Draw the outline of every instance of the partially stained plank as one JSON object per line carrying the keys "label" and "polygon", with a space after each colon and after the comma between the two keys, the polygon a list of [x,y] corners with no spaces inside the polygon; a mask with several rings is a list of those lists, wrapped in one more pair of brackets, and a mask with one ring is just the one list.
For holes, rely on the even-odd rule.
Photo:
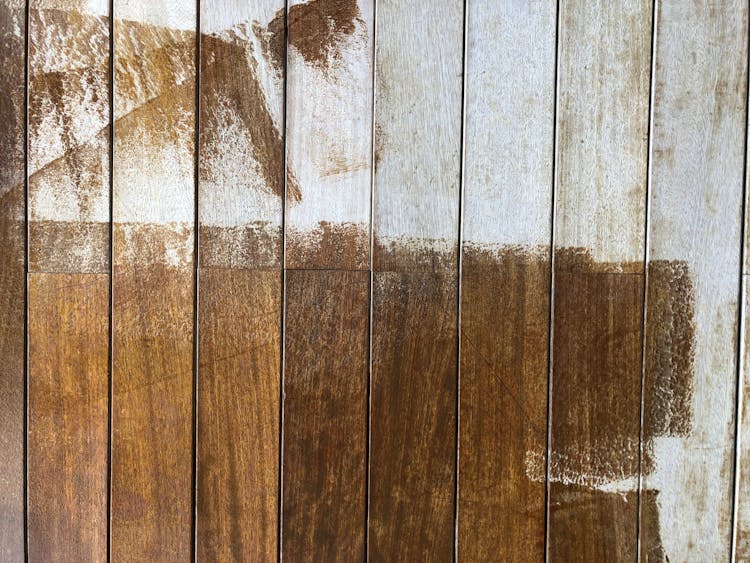
{"label": "partially stained plank", "polygon": [[114,6],[114,159],[113,198],[114,228],[111,535],[111,556],[113,560],[128,559],[157,561],[188,560],[191,556],[193,412],[193,287],[195,107],[195,43],[196,7],[194,3],[152,3],[147,0],[116,0]]}
{"label": "partially stained plank", "polygon": [[287,107],[286,268],[286,287],[282,543],[282,555],[293,560],[351,561],[363,558],[366,532],[366,471],[369,287],[372,124],[372,72],[374,21],[373,0],[292,0],[288,8]]}
{"label": "partially stained plank", "polygon": [[378,36],[376,48],[374,247],[372,342],[369,557],[372,561],[423,560],[451,561],[454,545],[457,361],[457,252],[458,248],[464,3],[456,0],[429,1],[414,4],[386,1],[378,4]]}
{"label": "partially stained plank", "polygon": [[284,1],[272,0],[249,3],[235,0],[201,3],[201,40],[199,204],[200,237],[198,414],[197,419],[197,560],[271,561],[276,558],[278,540],[280,387],[281,373],[281,269],[283,161],[282,125],[283,67],[276,59],[279,37],[283,48]]}
{"label": "partially stained plank", "polygon": [[645,0],[630,0],[614,3],[604,1],[560,3],[559,24],[556,189],[555,199],[551,397],[550,416],[548,555],[551,560],[605,561],[636,559],[643,320],[645,214],[652,5]]}
{"label": "partially stained plank", "polygon": [[286,266],[292,268],[369,269],[372,124],[372,74],[374,19],[374,0],[294,0],[289,3],[287,114],[287,141],[288,175],[286,235],[287,239]]}
{"label": "partially stained plank", "polygon": [[469,560],[527,561],[544,559],[546,434],[550,283],[550,225],[552,194],[556,3],[549,1],[536,3],[478,2],[469,3],[466,101],[466,148],[462,253],[461,353],[459,465],[458,558]]}
{"label": "partially stained plank", "polygon": [[43,561],[99,560],[107,558],[107,529],[109,345],[109,159],[109,27],[107,2],[91,3],[83,9],[74,2],[31,2],[29,14],[29,261],[28,456],[28,557]]}
{"label": "partially stained plank", "polygon": [[288,270],[286,294],[287,310],[285,340],[283,494],[283,536],[282,551],[284,558],[293,561],[355,561],[364,559],[365,527],[366,469],[365,465],[367,398],[367,350],[368,312],[366,306],[369,289],[369,273],[360,271],[310,270]]}
{"label": "partially stained plank", "polygon": [[28,493],[29,559],[35,561],[103,561],[107,555],[107,502],[109,430],[108,421],[109,276],[105,274],[46,274],[31,274],[29,284],[29,384]]}
{"label": "partially stained plank", "polygon": [[0,129],[0,249],[0,359],[0,473],[3,477],[0,481],[0,559],[11,561],[22,561],[24,557],[24,340],[25,248],[25,126],[25,2],[18,0],[2,0],[0,4],[0,38],[2,42],[0,53],[0,121],[3,125]]}
{"label": "partially stained plank", "polygon": [[[667,0],[658,3],[655,55],[651,186],[644,401],[641,557],[650,559],[715,561],[729,558],[731,537],[735,410],[743,179],[746,114],[748,3],[731,0],[716,6]],[[749,555],[740,538],[737,560],[745,560]],[[744,526],[740,505],[739,534]]]}

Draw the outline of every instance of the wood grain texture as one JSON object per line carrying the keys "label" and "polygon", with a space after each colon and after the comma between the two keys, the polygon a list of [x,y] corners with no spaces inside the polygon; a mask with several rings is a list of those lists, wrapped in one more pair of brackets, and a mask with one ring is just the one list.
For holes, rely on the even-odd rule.
{"label": "wood grain texture", "polygon": [[109,70],[109,9],[107,0],[98,0],[85,5],[69,0],[48,1],[37,0],[29,2],[29,237],[29,271],[82,273],[87,272],[107,273],[109,269]]}
{"label": "wood grain texture", "polygon": [[374,0],[294,0],[289,3],[287,110],[287,152],[289,176],[295,178],[299,188],[299,197],[288,197],[286,210],[287,268],[369,269],[372,130],[372,74],[374,23]]}
{"label": "wood grain texture", "polygon": [[25,146],[25,104],[24,93],[25,71],[25,3],[18,0],[0,0],[0,7],[0,66],[3,70],[0,74],[0,119],[3,125],[0,129],[0,249],[0,358],[0,476],[0,542],[0,559],[11,562],[23,561],[24,557],[24,361],[25,225],[24,168]]}
{"label": "wood grain texture", "polygon": [[295,561],[355,561],[364,559],[366,482],[368,318],[369,273],[360,271],[310,270],[289,270],[286,279],[286,310],[284,399],[283,508],[283,558]]}
{"label": "wood grain texture", "polygon": [[29,366],[28,507],[29,559],[35,561],[101,561],[107,558],[107,504],[109,429],[108,424],[109,276],[105,274],[31,274],[29,282]]}
{"label": "wood grain texture", "polygon": [[197,560],[266,561],[275,560],[277,550],[279,471],[279,420],[281,285],[281,273],[276,271],[242,270],[210,268],[200,270],[200,346],[198,420],[198,515]]}
{"label": "wood grain texture", "polygon": [[198,419],[197,560],[268,561],[276,559],[278,538],[280,389],[281,375],[281,227],[283,172],[282,116],[283,70],[275,58],[276,19],[281,15],[283,40],[284,2],[277,0],[247,3],[234,0],[201,3],[201,53],[199,203],[200,230]]}
{"label": "wood grain texture", "polygon": [[457,269],[463,57],[463,1],[426,1],[414,5],[389,1],[378,3],[378,37],[376,47],[375,153],[373,313],[372,326],[369,556],[372,561],[411,560],[451,561],[453,557],[454,539],[456,437],[457,405]]}
{"label": "wood grain texture", "polygon": [[599,561],[635,559],[637,538],[640,411],[643,335],[645,209],[652,5],[644,0],[620,2],[576,2],[560,4],[559,34],[556,186],[554,235],[553,326],[550,421],[548,557],[553,560]]}
{"label": "wood grain texture", "polygon": [[550,227],[551,223],[556,3],[497,3],[475,2],[469,4],[466,100],[466,146],[463,229],[459,467],[458,556],[460,560],[542,560],[544,556],[545,508],[545,480],[550,282]]}
{"label": "wood grain texture", "polygon": [[[646,344],[646,365],[644,395],[644,468],[642,496],[654,496],[658,510],[642,514],[642,556],[672,560],[726,560],[729,556],[731,535],[735,413],[742,206],[746,103],[748,8],[745,2],[729,1],[717,6],[668,1],[658,3],[654,94]],[[660,298],[659,288],[667,286],[679,289],[677,301]],[[738,551],[737,560],[747,558]]]}
{"label": "wood grain texture", "polygon": [[114,7],[114,101],[115,105],[113,202],[114,228],[111,537],[111,559],[162,561],[189,560],[192,551],[193,399],[193,333],[194,275],[193,270],[195,114],[195,35],[196,15],[194,3],[153,3],[143,0],[116,0]]}

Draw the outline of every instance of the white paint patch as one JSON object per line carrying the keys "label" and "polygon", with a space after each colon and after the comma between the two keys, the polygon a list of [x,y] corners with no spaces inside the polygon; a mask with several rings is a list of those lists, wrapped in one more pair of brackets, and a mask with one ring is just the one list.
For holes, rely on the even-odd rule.
{"label": "white paint patch", "polygon": [[197,21],[196,2],[181,0],[115,0],[115,18],[123,20],[137,21],[175,30],[190,30],[195,31],[197,27]]}

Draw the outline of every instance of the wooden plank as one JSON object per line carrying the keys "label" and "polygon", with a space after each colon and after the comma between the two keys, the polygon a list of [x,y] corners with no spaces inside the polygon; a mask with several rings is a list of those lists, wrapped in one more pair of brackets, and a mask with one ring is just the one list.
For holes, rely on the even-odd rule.
{"label": "wooden plank", "polygon": [[283,61],[279,61],[276,51],[283,46],[285,8],[283,0],[247,2],[226,0],[201,3],[201,50],[199,210],[200,230],[198,435],[197,560],[275,561],[278,541],[280,391],[281,372],[281,267],[283,167],[282,118],[283,92]]}
{"label": "wooden plank", "polygon": [[35,561],[101,561],[107,558],[107,505],[109,429],[108,424],[109,274],[52,274],[31,274],[29,281],[29,340],[28,539],[29,559]]}
{"label": "wooden plank", "polygon": [[107,0],[96,0],[85,5],[71,0],[42,1],[34,0],[30,2],[29,23],[29,270],[36,272],[105,273],[109,272],[109,49],[109,9]]}
{"label": "wooden plank", "polygon": [[371,560],[452,560],[454,547],[455,482],[457,399],[457,253],[458,249],[464,2],[431,0],[419,3],[381,2],[378,6],[378,35],[376,50],[374,250],[372,341],[369,554]]}
{"label": "wooden plank", "polygon": [[154,3],[143,0],[116,0],[114,7],[114,100],[115,104],[113,201],[114,223],[112,452],[111,514],[111,556],[113,560],[132,559],[155,561],[189,560],[192,549],[193,400],[194,206],[196,3]]}
{"label": "wooden plank", "polygon": [[289,7],[287,114],[287,147],[288,169],[286,235],[287,239],[286,266],[292,268],[369,269],[372,129],[372,76],[374,17],[374,0],[291,0]]}
{"label": "wooden plank", "polygon": [[0,358],[0,474],[4,476],[0,481],[0,559],[8,561],[24,561],[24,370],[25,218],[25,60],[25,2],[18,0],[2,0],[0,4],[0,37],[2,41],[0,52],[0,93],[0,121],[4,124],[0,129],[0,249]]}
{"label": "wooden plank", "polygon": [[544,560],[545,510],[545,482],[550,281],[550,246],[555,70],[556,3],[499,3],[474,2],[469,4],[463,238],[462,242],[461,361],[460,400],[458,546],[458,559],[515,561]]}
{"label": "wooden plank", "polygon": [[655,62],[646,343],[646,364],[644,394],[644,466],[643,470],[642,557],[672,560],[725,560],[729,557],[732,517],[735,407],[743,179],[746,108],[748,5],[742,1],[723,2],[720,7],[669,0],[658,3]]}
{"label": "wooden plank", "polygon": [[368,318],[367,304],[369,289],[369,273],[364,271],[330,270],[288,270],[286,282],[287,312],[285,342],[283,477],[282,552],[284,558],[294,561],[356,561],[364,558],[366,481],[366,449]]}
{"label": "wooden plank", "polygon": [[29,5],[29,269],[32,273],[29,281],[28,462],[28,553],[34,561],[105,560],[107,551],[109,340],[109,36],[108,3],[100,0],[82,8],[73,2],[33,2]]}
{"label": "wooden plank", "polygon": [[548,556],[552,560],[600,561],[635,559],[637,542],[640,400],[642,365],[645,211],[652,5],[644,0],[631,0],[615,3],[601,1],[560,4],[559,31],[556,182],[554,239],[553,320],[549,470]]}

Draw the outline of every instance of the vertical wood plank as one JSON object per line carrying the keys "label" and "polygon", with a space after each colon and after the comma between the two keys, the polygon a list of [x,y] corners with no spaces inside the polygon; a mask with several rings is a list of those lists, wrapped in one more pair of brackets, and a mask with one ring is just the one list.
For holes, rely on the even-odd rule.
{"label": "vertical wood plank", "polygon": [[107,499],[109,430],[108,415],[109,275],[105,274],[87,274],[35,273],[29,279],[29,480],[28,484],[29,520],[29,559],[35,561],[101,561],[107,558]]}
{"label": "vertical wood plank", "polygon": [[372,124],[372,80],[374,8],[373,0],[291,0],[288,11],[287,152],[286,219],[286,289],[283,478],[283,557],[299,561],[349,561],[363,559],[366,529],[366,472],[370,227]]}
{"label": "vertical wood plank", "polygon": [[646,339],[646,365],[644,395],[644,465],[643,472],[642,557],[651,559],[686,560],[723,560],[729,557],[732,520],[735,407],[743,179],[746,113],[748,5],[737,0],[711,6],[667,0],[658,3],[656,41]]}
{"label": "vertical wood plank", "polygon": [[199,213],[200,229],[198,420],[197,560],[270,561],[276,559],[278,537],[280,385],[281,375],[281,240],[283,173],[282,113],[284,69],[277,51],[283,52],[285,9],[283,0],[254,1],[225,0],[201,3],[201,36]]}
{"label": "vertical wood plank", "polygon": [[0,5],[0,37],[2,44],[0,51],[0,93],[0,119],[4,125],[0,129],[0,249],[0,356],[3,360],[0,364],[0,475],[4,476],[0,481],[0,559],[14,562],[24,560],[24,362],[25,224],[25,67],[26,63],[25,44],[26,31],[25,2],[18,0],[1,0]]}
{"label": "vertical wood plank", "polygon": [[560,4],[559,37],[555,222],[554,228],[553,329],[549,471],[548,557],[552,560],[602,561],[636,559],[643,318],[645,211],[652,5],[644,0],[630,0],[623,2],[566,2]]}
{"label": "vertical wood plank", "polygon": [[284,390],[283,558],[293,561],[356,561],[364,558],[366,477],[365,464],[367,397],[367,342],[368,320],[366,307],[369,290],[369,274],[364,271],[330,270],[288,270],[287,277],[286,363]]}
{"label": "vertical wood plank", "polygon": [[195,108],[195,54],[196,4],[192,2],[150,2],[146,0],[116,0],[114,7],[114,201],[113,358],[111,528],[111,558],[157,561],[187,560],[191,557],[193,410],[193,283]]}
{"label": "vertical wood plank", "polygon": [[451,561],[454,549],[454,534],[457,395],[457,268],[462,100],[464,2],[456,0],[423,2],[412,4],[387,0],[378,3],[378,36],[376,48],[374,257],[372,339],[369,555],[372,561],[411,560]]}
{"label": "vertical wood plank", "polygon": [[28,489],[28,547],[30,559],[48,561],[103,560],[107,552],[108,413],[109,289],[109,10],[107,1],[93,2],[84,8],[70,1],[47,2],[29,2],[29,228]]}
{"label": "vertical wood plank", "polygon": [[550,280],[550,244],[555,71],[556,2],[469,2],[468,28],[465,175],[462,253],[461,354],[459,464],[458,558],[466,561],[483,560],[523,561],[544,559],[545,509],[545,483]]}

